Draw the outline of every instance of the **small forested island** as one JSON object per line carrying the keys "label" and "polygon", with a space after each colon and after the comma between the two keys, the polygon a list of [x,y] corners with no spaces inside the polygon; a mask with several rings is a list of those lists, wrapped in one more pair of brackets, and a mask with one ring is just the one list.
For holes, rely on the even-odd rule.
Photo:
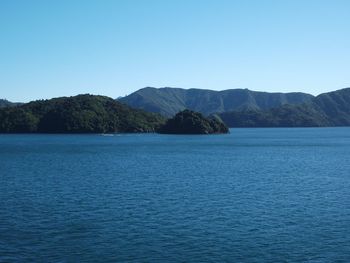
{"label": "small forested island", "polygon": [[189,110],[185,110],[176,114],[173,118],[169,119],[163,126],[161,126],[158,132],[165,134],[215,134],[228,133],[229,131],[228,127],[221,121],[215,117],[211,118],[206,118],[200,113]]}
{"label": "small forested island", "polygon": [[12,107],[5,107],[0,110],[0,133],[112,133],[155,132],[165,123],[166,118],[154,113],[148,113],[142,110],[134,109],[109,97],[85,94],[71,97],[63,97],[46,100],[39,100]]}

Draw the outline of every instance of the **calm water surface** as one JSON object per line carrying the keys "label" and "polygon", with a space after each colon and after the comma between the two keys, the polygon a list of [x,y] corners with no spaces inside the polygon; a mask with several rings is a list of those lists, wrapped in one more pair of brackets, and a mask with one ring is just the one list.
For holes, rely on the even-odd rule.
{"label": "calm water surface", "polygon": [[313,262],[350,262],[350,128],[304,129],[235,129],[228,135],[206,136],[128,135],[105,136],[97,135],[0,135],[0,262]]}

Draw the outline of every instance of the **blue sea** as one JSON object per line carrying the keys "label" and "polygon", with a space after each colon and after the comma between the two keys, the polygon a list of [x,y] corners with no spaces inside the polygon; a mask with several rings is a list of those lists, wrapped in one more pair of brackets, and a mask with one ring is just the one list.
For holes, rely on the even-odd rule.
{"label": "blue sea", "polygon": [[0,262],[313,262],[350,262],[350,128],[272,128],[268,129],[232,129],[229,135],[168,135],[146,134],[100,135],[0,135]]}

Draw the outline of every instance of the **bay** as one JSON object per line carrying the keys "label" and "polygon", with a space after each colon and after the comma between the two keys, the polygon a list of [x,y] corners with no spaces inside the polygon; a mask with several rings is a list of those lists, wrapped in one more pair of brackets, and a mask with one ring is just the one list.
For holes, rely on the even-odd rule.
{"label": "bay", "polygon": [[213,136],[140,134],[90,135],[46,135],[42,134],[0,135],[0,262],[350,262],[350,128],[269,128],[265,129],[232,129],[230,134]]}

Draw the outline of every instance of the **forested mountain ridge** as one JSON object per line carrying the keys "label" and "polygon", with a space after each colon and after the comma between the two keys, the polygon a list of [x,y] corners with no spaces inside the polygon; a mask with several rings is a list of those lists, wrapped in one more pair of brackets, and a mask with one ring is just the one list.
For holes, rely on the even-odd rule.
{"label": "forested mountain ridge", "polygon": [[221,113],[218,114],[221,119],[230,127],[314,127],[337,126],[350,126],[350,88],[344,89],[327,93],[321,94],[310,101],[299,105],[285,105],[271,109],[265,110],[254,110],[236,111]]}
{"label": "forested mountain ridge", "polygon": [[335,91],[321,94],[311,101],[316,107],[320,110],[322,114],[326,115],[330,123],[334,126],[346,126],[350,125],[350,88],[347,88]]}
{"label": "forested mountain ridge", "polygon": [[0,132],[5,133],[30,133],[34,132],[53,133],[98,133],[121,132],[153,132],[161,126],[166,120],[159,115],[130,108],[130,107],[105,96],[99,96],[86,94],[72,97],[63,97],[46,100],[40,100],[14,107],[8,107],[0,109]]}
{"label": "forested mountain ridge", "polygon": [[298,104],[309,101],[314,97],[309,94],[297,92],[291,93],[272,93],[251,91],[247,89],[235,89],[218,91],[199,89],[162,88],[157,89],[149,87],[139,90],[125,97],[119,98],[118,100],[132,107],[142,109],[151,112],[156,112],[168,117],[172,116],[185,109],[189,109],[207,115],[231,111],[254,110],[268,109],[286,104]]}

